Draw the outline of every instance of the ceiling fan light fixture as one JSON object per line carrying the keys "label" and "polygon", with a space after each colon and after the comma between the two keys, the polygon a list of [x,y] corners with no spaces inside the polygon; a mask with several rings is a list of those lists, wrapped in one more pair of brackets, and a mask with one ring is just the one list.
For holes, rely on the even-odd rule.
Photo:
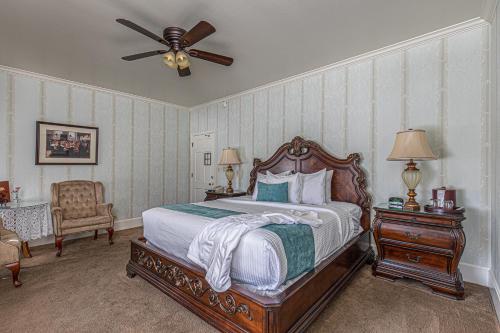
{"label": "ceiling fan light fixture", "polygon": [[176,57],[174,53],[175,52],[169,51],[163,57],[164,64],[173,69],[177,68]]}
{"label": "ceiling fan light fixture", "polygon": [[182,69],[183,69],[190,66],[189,58],[188,57],[186,53],[182,51],[178,51],[176,54],[175,59],[176,64]]}

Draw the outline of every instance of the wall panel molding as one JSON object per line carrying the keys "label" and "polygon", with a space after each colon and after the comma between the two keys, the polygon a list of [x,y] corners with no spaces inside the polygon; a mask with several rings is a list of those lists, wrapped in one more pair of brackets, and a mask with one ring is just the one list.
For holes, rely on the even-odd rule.
{"label": "wall panel molding", "polygon": [[[139,170],[134,167],[134,149],[139,149],[130,144],[137,134],[159,138],[152,149],[151,142],[140,149],[159,151],[158,158],[164,160],[166,149],[179,151],[178,142],[184,143],[189,135],[188,121],[166,124],[166,113],[171,111],[189,116],[188,109],[172,104],[105,89],[11,68],[0,66],[0,98],[0,117],[0,121],[5,121],[0,128],[5,128],[5,149],[0,149],[0,160],[5,161],[5,169],[1,163],[3,177],[10,180],[12,186],[22,186],[21,197],[25,200],[49,200],[50,184],[55,181],[79,178],[97,180],[104,182],[106,201],[115,203],[114,213],[119,219],[140,217],[142,211],[148,209],[150,205],[134,202],[135,191],[148,193],[150,184],[157,184],[154,195],[155,203],[166,203],[168,196],[170,204],[176,202],[179,193],[187,193],[189,181],[186,174],[180,173],[178,177],[184,177],[182,184],[186,189],[178,187],[177,168],[162,161],[155,164],[154,169],[162,169],[150,174],[150,180],[141,183],[133,181],[139,174],[150,173],[150,158],[144,158],[148,170]],[[99,127],[99,164],[95,166],[36,166],[34,153],[35,141],[35,122],[39,120]],[[148,126],[143,133],[137,133],[133,117],[137,103],[144,103],[149,108],[154,105],[157,119],[162,123],[155,126],[153,130],[163,133],[151,133],[152,127],[148,119]],[[189,165],[188,156],[183,153],[171,159],[183,167]],[[166,139],[173,131],[181,140],[174,140],[170,143]],[[171,170],[176,173],[168,180],[175,185],[169,185],[164,179]],[[128,133],[123,139],[119,133]],[[121,121],[123,116],[127,117],[126,121]],[[123,113],[123,105],[128,107]],[[127,169],[122,169],[124,161]],[[118,122],[122,127],[118,131]],[[171,144],[176,147],[166,147]],[[179,125],[184,127],[179,130]]]}
{"label": "wall panel molding", "polygon": [[[465,225],[468,240],[463,259],[464,263],[485,267],[490,260],[489,237],[491,203],[487,204],[489,185],[490,135],[491,117],[488,105],[488,81],[489,26],[484,20],[474,20],[433,33],[308,72],[197,106],[191,109],[191,131],[198,130],[197,122],[203,110],[218,107],[225,101],[239,101],[241,109],[240,144],[239,148],[243,163],[239,169],[240,189],[246,189],[253,158],[268,159],[279,144],[274,142],[275,131],[282,133],[282,143],[299,134],[323,144],[327,149],[341,157],[353,152],[360,152],[363,158],[362,167],[366,170],[374,204],[385,202],[389,196],[406,196],[407,190],[398,174],[405,168],[404,163],[385,161],[392,147],[396,132],[411,126],[427,130],[433,150],[441,157],[438,161],[418,162],[423,174],[423,181],[417,190],[419,203],[426,204],[433,188],[449,184],[459,190],[459,204],[466,206],[470,223]],[[215,128],[216,136],[227,136],[226,130],[230,123],[223,128]],[[225,186],[225,179],[218,173],[217,183]],[[281,109],[277,103],[280,89],[282,93]]]}

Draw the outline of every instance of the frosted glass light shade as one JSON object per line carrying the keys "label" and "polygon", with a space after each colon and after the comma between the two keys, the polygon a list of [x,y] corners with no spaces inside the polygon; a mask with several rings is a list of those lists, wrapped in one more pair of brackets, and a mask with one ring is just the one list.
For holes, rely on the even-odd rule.
{"label": "frosted glass light shade", "polygon": [[225,150],[224,148],[219,161],[219,165],[228,165],[241,164],[241,161],[238,155],[238,153],[236,149],[232,148],[226,148]]}
{"label": "frosted glass light shade", "polygon": [[186,53],[182,51],[178,51],[175,57],[175,60],[178,66],[182,69],[189,67],[190,64],[189,59]]}
{"label": "frosted glass light shade", "polygon": [[437,158],[432,151],[427,139],[426,132],[423,130],[415,129],[411,129],[404,131],[397,132],[394,145],[392,151],[386,160],[398,160],[402,161],[409,160],[433,160]]}
{"label": "frosted glass light shade", "polygon": [[169,51],[171,52],[167,52],[163,57],[163,60],[166,66],[167,65],[169,67],[174,69],[177,68],[176,57],[174,53],[175,52]]}

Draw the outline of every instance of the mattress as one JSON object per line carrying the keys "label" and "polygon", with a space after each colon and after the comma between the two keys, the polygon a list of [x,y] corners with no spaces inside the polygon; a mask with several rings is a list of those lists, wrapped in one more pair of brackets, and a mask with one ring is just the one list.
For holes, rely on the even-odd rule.
{"label": "mattress", "polygon": [[[195,203],[199,205],[253,214],[286,211],[290,209],[316,211],[324,222],[320,227],[312,228],[315,246],[315,267],[363,230],[359,223],[362,212],[359,206],[349,203],[335,201],[319,206],[299,204],[253,201],[250,196]],[[231,269],[231,278],[234,283],[242,284],[256,290],[277,290],[284,284],[287,273],[287,262],[284,248],[280,238],[274,233],[268,230],[260,228],[249,232],[243,236],[234,254]],[[213,219],[158,207],[143,212],[144,236],[150,244],[172,255],[189,262],[187,255],[191,241],[204,228],[205,224]]]}

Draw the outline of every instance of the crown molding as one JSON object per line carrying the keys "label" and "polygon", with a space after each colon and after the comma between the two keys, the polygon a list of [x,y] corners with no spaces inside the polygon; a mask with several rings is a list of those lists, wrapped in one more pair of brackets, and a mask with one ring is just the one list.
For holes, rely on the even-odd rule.
{"label": "crown molding", "polygon": [[500,1],[500,0],[485,0],[482,7],[482,18],[487,21],[491,23],[492,23],[495,18],[498,5]]}
{"label": "crown molding", "polygon": [[175,104],[160,100],[148,98],[143,96],[136,95],[102,87],[92,85],[78,82],[55,77],[43,74],[33,72],[17,68],[1,65],[0,66],[0,71],[5,71],[14,74],[26,76],[45,81],[60,83],[82,88],[126,97],[141,100],[150,103],[155,103],[173,107],[179,109],[185,110],[189,110],[189,108],[185,106]]}
{"label": "crown molding", "polygon": [[[468,30],[476,29],[485,25],[489,25],[489,22],[479,17],[437,30],[403,41],[375,50],[371,51],[312,70],[283,79],[252,88],[241,92],[216,99],[211,101],[190,107],[190,111],[215,103],[219,103],[248,94],[279,85],[318,74],[324,71],[348,65],[370,59],[379,57],[388,54],[392,52],[396,52],[411,48],[434,39],[438,39]],[[495,1],[500,1],[500,0],[492,0]]]}

